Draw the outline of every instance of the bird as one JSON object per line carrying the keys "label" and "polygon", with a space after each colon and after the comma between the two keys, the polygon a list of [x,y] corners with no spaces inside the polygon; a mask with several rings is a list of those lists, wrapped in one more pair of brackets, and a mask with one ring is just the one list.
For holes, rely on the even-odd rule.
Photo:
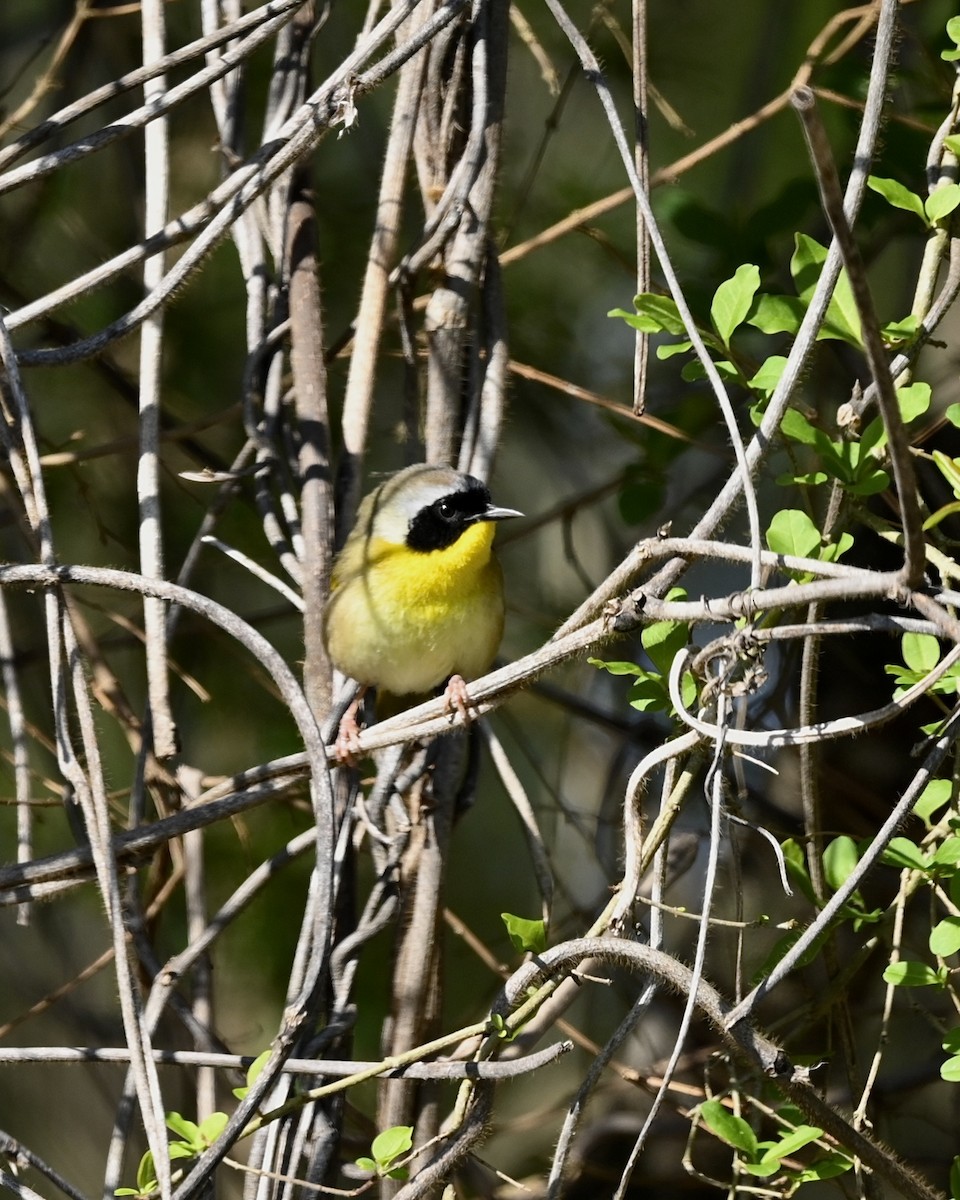
{"label": "bird", "polygon": [[[323,614],[324,642],[332,664],[366,689],[373,687],[396,696],[431,693],[445,683],[449,713],[458,710],[468,720],[465,680],[479,677],[490,667],[499,646],[504,624],[503,575],[492,546],[498,521],[523,515],[516,510],[493,505],[487,486],[477,478],[444,466],[418,463],[388,477],[363,499],[354,525],[333,564],[330,595]],[[356,723],[351,730],[345,717],[337,744],[347,755],[356,743]]]}

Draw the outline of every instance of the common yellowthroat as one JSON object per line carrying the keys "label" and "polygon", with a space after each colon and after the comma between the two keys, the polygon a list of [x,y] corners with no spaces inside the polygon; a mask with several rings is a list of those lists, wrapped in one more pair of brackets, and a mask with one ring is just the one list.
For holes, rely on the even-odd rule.
{"label": "common yellowthroat", "polygon": [[523,514],[493,505],[486,485],[475,478],[438,465],[416,464],[386,479],[362,501],[355,524],[333,566],[331,595],[324,614],[325,643],[333,664],[358,682],[397,695],[429,692],[448,680],[448,702],[464,710],[463,680],[483,675],[493,661],[502,635],[504,616],[502,571],[492,549],[496,522]]}

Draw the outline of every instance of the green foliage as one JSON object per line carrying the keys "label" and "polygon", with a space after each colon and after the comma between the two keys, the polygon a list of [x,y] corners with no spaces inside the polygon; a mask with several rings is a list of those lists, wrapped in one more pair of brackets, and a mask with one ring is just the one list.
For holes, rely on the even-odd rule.
{"label": "green foliage", "polygon": [[[927,677],[940,661],[942,653],[939,640],[931,635],[910,632],[901,636],[901,649],[904,665],[893,663],[885,665],[884,670],[896,680],[895,697],[899,697],[910,688]],[[954,664],[937,680],[929,686],[929,692],[950,696],[956,695],[960,686],[960,664]]]}
{"label": "green foliage", "polygon": [[395,1166],[396,1160],[407,1154],[412,1148],[413,1126],[395,1126],[381,1132],[374,1139],[371,1145],[371,1155],[357,1158],[356,1165],[362,1170],[370,1172],[379,1178],[402,1180],[409,1176],[406,1167]]}
{"label": "green foliage", "polygon": [[[179,1137],[169,1142],[168,1149],[171,1165],[174,1161],[196,1158],[215,1142],[229,1121],[227,1113],[214,1112],[200,1124],[191,1121],[175,1111],[170,1111],[165,1118],[166,1126]],[[152,1152],[148,1151],[142,1157],[138,1167],[136,1188],[117,1188],[114,1195],[145,1197],[158,1191],[155,1162]]]}
{"label": "green foliage", "polygon": [[246,1086],[233,1089],[233,1095],[237,1098],[241,1100],[245,1098],[251,1086],[262,1071],[270,1056],[271,1051],[267,1050],[259,1055],[250,1066],[246,1073]]}
{"label": "green foliage", "polygon": [[941,57],[944,61],[951,62],[957,61],[960,57],[960,17],[954,17],[947,21],[946,29],[947,35],[955,44],[953,48],[941,51]]}
{"label": "green foliage", "polygon": [[538,954],[546,949],[546,923],[541,919],[531,919],[523,918],[506,912],[500,914],[506,927],[513,946],[522,953],[528,953]]}
{"label": "green foliage", "polygon": [[[853,537],[849,533],[843,532],[837,542],[824,544],[820,532],[807,513],[800,510],[782,509],[775,514],[766,533],[766,540],[769,549],[777,554],[816,559],[834,562],[853,545]],[[813,577],[803,572],[794,572],[803,581]]]}
{"label": "green foliage", "polygon": [[823,1130],[805,1123],[787,1129],[778,1139],[760,1141],[748,1122],[734,1114],[720,1100],[707,1100],[699,1106],[700,1118],[708,1129],[737,1152],[739,1170],[759,1178],[781,1177],[784,1187],[780,1194],[789,1195],[803,1183],[832,1178],[850,1169],[853,1162],[842,1154],[828,1152],[820,1154],[810,1165],[802,1167],[786,1165],[785,1160],[795,1158],[799,1152],[822,1137]]}
{"label": "green foliage", "polygon": [[886,199],[891,206],[915,213],[930,228],[943,221],[960,205],[960,185],[949,183],[941,185],[924,201],[921,197],[893,179],[870,176],[868,180],[868,186]]}
{"label": "green foliage", "polygon": [[[675,713],[669,695],[668,678],[674,659],[688,644],[690,633],[687,623],[674,621],[659,621],[644,627],[641,633],[641,645],[653,665],[653,669],[628,661],[608,661],[589,657],[589,663],[614,675],[634,677],[634,681],[629,697],[629,705],[641,711]],[[696,682],[688,671],[681,678],[681,697],[686,708],[690,708],[695,702],[697,693]],[[672,589],[668,595],[667,600],[685,599],[686,594],[682,589]]]}

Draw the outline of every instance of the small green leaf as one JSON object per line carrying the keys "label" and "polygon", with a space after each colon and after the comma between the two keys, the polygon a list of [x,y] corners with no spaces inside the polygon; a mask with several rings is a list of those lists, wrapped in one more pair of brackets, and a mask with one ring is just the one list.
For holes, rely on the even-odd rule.
{"label": "small green leaf", "polygon": [[647,673],[645,669],[634,663],[625,661],[607,661],[591,657],[587,659],[588,664],[604,670],[613,675],[618,676],[628,675],[633,676],[642,676]]}
{"label": "small green leaf", "polygon": [[767,1177],[776,1173],[780,1170],[780,1164],[779,1160],[769,1160],[755,1163],[742,1163],[741,1168],[747,1173],[759,1178]]}
{"label": "small green leaf", "polygon": [[943,219],[955,210],[960,203],[960,185],[953,182],[939,186],[928,198],[925,205],[927,217],[932,224]]}
{"label": "small green leaf", "polygon": [[919,318],[912,314],[902,319],[885,323],[881,329],[882,338],[888,347],[900,346],[913,340],[919,331],[920,323]]}
{"label": "small green leaf", "polygon": [[940,1071],[941,1076],[945,1081],[955,1083],[960,1082],[960,1056],[955,1056],[945,1061],[941,1066]]}
{"label": "small green leaf", "polygon": [[407,1153],[412,1147],[412,1139],[413,1127],[403,1126],[395,1126],[381,1132],[374,1139],[371,1145],[371,1154],[381,1168],[389,1165],[396,1159]]}
{"label": "small green leaf", "polygon": [[942,981],[940,975],[932,968],[924,963],[912,961],[901,961],[887,966],[883,973],[883,981],[896,986],[911,987],[932,986],[941,985]]}
{"label": "small green leaf", "polygon": [[949,1182],[952,1200],[960,1200],[960,1156],[956,1156],[953,1160],[950,1170],[949,1177]]}
{"label": "small green leaf", "polygon": [[[949,38],[959,47],[960,47],[960,18],[953,17],[948,20],[946,27],[946,32]],[[960,48],[956,49],[941,51],[941,57],[946,61],[953,61],[960,57]]]}
{"label": "small green leaf", "polygon": [[137,1177],[137,1189],[139,1193],[146,1193],[155,1190],[158,1186],[153,1155],[151,1151],[146,1151],[142,1157],[138,1166]]}
{"label": "small green leaf", "polygon": [[852,1160],[839,1153],[834,1153],[825,1155],[814,1163],[802,1170],[797,1177],[797,1182],[801,1183],[827,1180],[838,1176],[850,1170],[853,1165]]}
{"label": "small green leaf", "polygon": [[[694,382],[706,378],[705,368],[699,359],[694,359],[684,365],[681,371],[681,378],[687,382]],[[740,373],[732,362],[720,359],[716,360],[713,364],[717,372],[723,380],[733,383],[739,382],[741,378]]]}
{"label": "small green leaf", "polygon": [[938,867],[945,866],[955,866],[960,864],[960,837],[951,837],[941,844],[934,853],[932,859],[932,864]]}
{"label": "small green leaf", "polygon": [[504,912],[500,914],[506,927],[512,943],[518,951],[538,954],[546,949],[546,929],[545,922],[541,919],[528,919]]}
{"label": "small green leaf", "polygon": [[859,861],[859,856],[856,844],[851,837],[843,835],[834,839],[825,849],[823,855],[823,861],[825,876],[831,888],[835,891],[844,883]]}
{"label": "small green leaf", "polygon": [[941,473],[953,489],[956,495],[960,498],[960,461],[950,457],[943,452],[935,449],[931,454]]}
{"label": "small green leaf", "polygon": [[621,309],[610,310],[608,316],[621,318],[630,326],[646,333],[664,332],[675,335],[684,334],[685,326],[676,305],[672,298],[651,293],[642,293],[634,298],[636,313],[630,313]]}
{"label": "small green leaf", "polygon": [[914,813],[926,823],[929,823],[933,813],[950,802],[952,793],[952,781],[943,779],[937,779],[929,782],[922,791],[913,809]]}
{"label": "small green leaf", "polygon": [[177,1112],[173,1111],[165,1114],[165,1123],[170,1130],[178,1135],[192,1146],[202,1145],[199,1125],[185,1118]]}
{"label": "small green leaf", "polygon": [[362,1156],[355,1159],[356,1166],[362,1170],[377,1173],[377,1163],[371,1158],[366,1156]]}
{"label": "small green leaf", "polygon": [[270,1056],[270,1050],[265,1050],[253,1061],[247,1070],[246,1075],[247,1085],[244,1087],[232,1089],[234,1096],[240,1099],[244,1099],[249,1091],[250,1087],[260,1075]]}
{"label": "small green leaf", "polygon": [[644,627],[641,632],[641,645],[661,675],[668,676],[678,652],[685,648],[689,639],[689,629],[685,623],[673,621],[659,621]]}
{"label": "small green leaf", "polygon": [[788,360],[782,355],[772,355],[765,360],[758,370],[748,382],[751,389],[766,396],[772,394],[781,379],[784,368]]}
{"label": "small green leaf", "polygon": [[223,1131],[227,1124],[229,1119],[228,1115],[223,1112],[217,1111],[212,1113],[200,1124],[199,1129],[200,1136],[205,1146],[209,1146],[213,1144]]}
{"label": "small green leaf", "polygon": [[929,938],[929,946],[931,953],[941,958],[945,958],[957,953],[960,948],[960,918],[948,916],[937,923],[931,931]]}
{"label": "small green leaf", "polygon": [[744,322],[752,306],[760,281],[759,268],[752,264],[742,264],[736,271],[733,277],[720,284],[715,293],[711,307],[711,316],[714,326],[724,345],[728,345],[733,332]]}
{"label": "small green leaf", "polygon": [[754,310],[747,319],[747,323],[768,335],[783,333],[794,335],[798,332],[806,310],[804,302],[798,297],[762,294],[757,298]]}
{"label": "small green leaf", "polygon": [[909,423],[925,413],[929,408],[932,394],[930,384],[919,381],[898,389],[896,393],[902,417],[905,423]]}
{"label": "small green leaf", "polygon": [[766,533],[766,538],[769,549],[777,554],[799,557],[817,557],[821,544],[821,535],[808,514],[800,510],[784,509],[776,513]]}
{"label": "small green leaf", "polygon": [[920,674],[927,674],[935,668],[941,657],[941,649],[938,639],[931,634],[907,633],[902,636],[901,645],[903,658],[906,665]]}
{"label": "small green leaf", "polygon": [[823,1130],[809,1125],[801,1125],[787,1133],[764,1153],[761,1161],[768,1161],[774,1159],[781,1160],[794,1154],[805,1146],[823,1136]]}
{"label": "small green leaf", "polygon": [[689,352],[692,348],[692,343],[689,341],[682,341],[678,342],[658,345],[656,349],[656,355],[659,360],[663,361],[682,353]]}
{"label": "small green leaf", "polygon": [[960,1055],[960,1027],[954,1027],[946,1033],[941,1044],[943,1049],[951,1054]]}
{"label": "small green leaf", "polygon": [[911,191],[896,180],[871,176],[867,180],[868,187],[885,198],[892,206],[915,213],[926,223],[926,215],[923,201],[919,195]]}
{"label": "small green leaf", "polygon": [[956,427],[960,427],[960,403],[953,403],[945,409],[944,415],[947,420]]}
{"label": "small green leaf", "polygon": [[926,854],[915,843],[904,837],[894,837],[883,852],[881,859],[884,864],[902,869],[913,869],[925,871],[929,868],[930,862]]}
{"label": "small green leaf", "polygon": [[700,1105],[700,1116],[706,1126],[720,1139],[742,1153],[752,1158],[757,1154],[758,1146],[756,1135],[748,1123],[732,1113],[719,1100],[707,1100]]}

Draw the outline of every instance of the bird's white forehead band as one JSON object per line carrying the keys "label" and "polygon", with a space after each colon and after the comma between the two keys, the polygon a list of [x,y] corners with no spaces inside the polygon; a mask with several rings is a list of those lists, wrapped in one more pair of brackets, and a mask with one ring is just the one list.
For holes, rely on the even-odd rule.
{"label": "bird's white forehead band", "polygon": [[406,480],[404,485],[392,491],[385,491],[373,521],[373,534],[390,542],[400,543],[404,541],[413,520],[420,511],[446,496],[465,490],[462,486],[458,486],[461,478],[452,472],[447,479]]}

